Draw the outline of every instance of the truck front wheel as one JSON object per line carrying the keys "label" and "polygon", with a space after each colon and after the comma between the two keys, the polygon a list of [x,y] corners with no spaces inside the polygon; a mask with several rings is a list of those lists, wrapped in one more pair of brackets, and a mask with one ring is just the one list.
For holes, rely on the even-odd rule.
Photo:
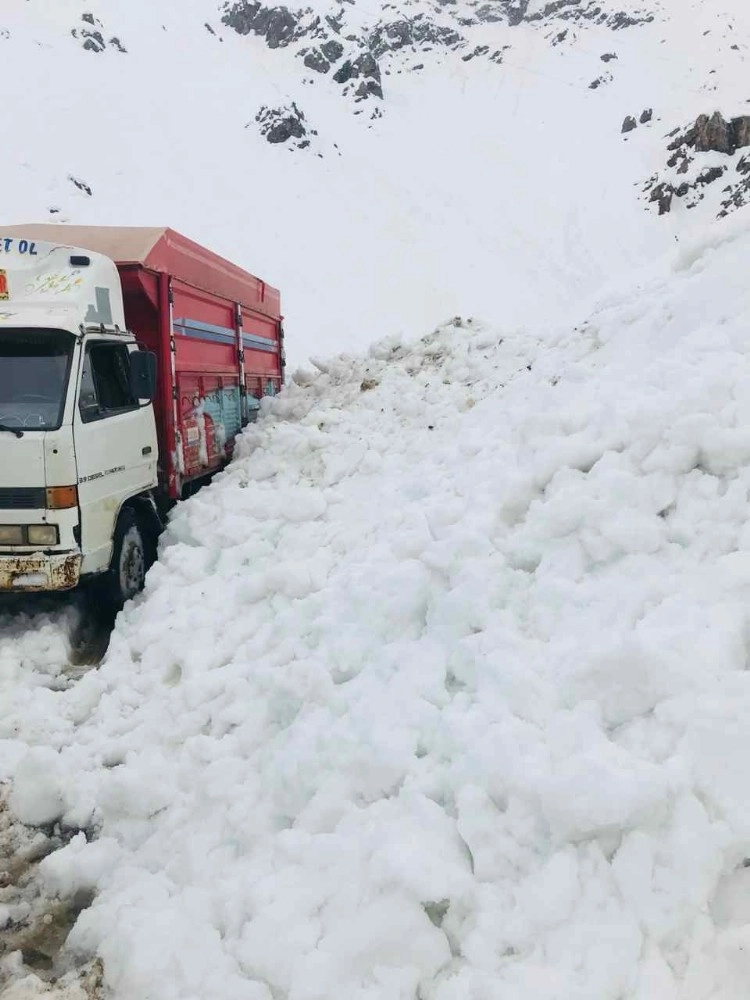
{"label": "truck front wheel", "polygon": [[109,601],[118,610],[129,600],[142,590],[146,573],[146,548],[143,535],[137,519],[133,511],[127,508],[121,512],[114,534],[112,562],[107,577],[107,588]]}

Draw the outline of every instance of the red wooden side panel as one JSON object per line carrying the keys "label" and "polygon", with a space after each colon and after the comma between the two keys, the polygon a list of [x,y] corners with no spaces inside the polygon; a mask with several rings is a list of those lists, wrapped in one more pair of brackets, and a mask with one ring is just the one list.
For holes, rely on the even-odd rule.
{"label": "red wooden side panel", "polygon": [[173,464],[174,442],[174,430],[172,426],[172,402],[169,339],[167,331],[168,315],[166,276],[147,271],[139,265],[118,265],[123,289],[125,316],[128,328],[136,334],[137,340],[157,355],[157,393],[153,402],[159,448],[159,475],[162,485],[170,495],[177,496]]}
{"label": "red wooden side panel", "polygon": [[265,395],[274,395],[281,389],[282,375],[279,338],[280,334],[280,326],[279,322],[257,313],[243,310],[242,336],[245,359],[245,381],[248,412],[249,419],[255,419],[261,397]]}
{"label": "red wooden side panel", "polygon": [[172,316],[175,352],[171,355],[169,329],[168,275],[155,273],[139,265],[119,265],[123,285],[127,323],[143,343],[157,354],[159,369],[159,391],[154,403],[160,447],[160,476],[171,498],[179,498],[183,483],[216,470],[231,456],[234,440],[243,425],[255,417],[261,396],[278,393],[282,383],[280,320],[239,303],[242,316],[241,346],[244,356],[246,394],[242,392],[237,304],[172,277]]}
{"label": "red wooden side panel", "polygon": [[173,281],[173,324],[176,348],[175,361],[178,397],[178,446],[182,478],[187,480],[203,475],[219,467],[231,454],[234,440],[242,425],[238,340],[236,330],[236,305],[178,281]]}
{"label": "red wooden side panel", "polygon": [[276,319],[280,319],[280,296],[278,290],[239,267],[171,229],[166,228],[142,262],[147,268],[168,273],[194,287],[206,289],[208,293],[226,301],[238,301],[248,308]]}

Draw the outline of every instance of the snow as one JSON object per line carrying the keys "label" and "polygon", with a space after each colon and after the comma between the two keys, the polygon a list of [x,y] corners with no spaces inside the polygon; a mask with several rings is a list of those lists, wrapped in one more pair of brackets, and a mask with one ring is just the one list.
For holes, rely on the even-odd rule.
{"label": "snow", "polygon": [[[102,667],[81,675],[66,639],[75,611],[0,612],[0,771],[17,838],[42,836],[18,824],[40,825],[60,841],[27,886],[0,886],[0,922],[93,892],[52,967],[57,983],[30,972],[19,950],[1,960],[7,1000],[100,997],[99,968],[113,1000],[495,1000],[740,1000],[748,991],[750,796],[747,784],[750,632],[749,223],[744,211],[718,225],[712,198],[658,220],[638,194],[666,159],[666,133],[714,107],[737,114],[745,107],[748,12],[735,4],[661,3],[654,23],[618,33],[590,23],[552,46],[556,25],[485,25],[467,30],[472,42],[506,49],[503,65],[436,52],[418,75],[404,69],[418,54],[389,62],[383,119],[357,116],[328,79],[305,85],[301,59],[221,28],[215,3],[88,5],[129,50],[87,54],[68,33],[81,20],[78,2],[37,5],[8,0],[0,43],[7,78],[30,82],[13,90],[0,183],[14,194],[10,222],[51,217],[82,223],[172,225],[281,287],[295,377],[246,433],[231,468],[174,513],[144,594],[121,613]],[[309,151],[270,147],[253,128],[258,108],[296,100],[319,135]],[[623,137],[621,120],[650,106],[655,120]],[[378,19],[378,5],[356,3],[349,24]]]}
{"label": "snow", "polygon": [[[238,459],[213,484],[176,510],[143,596],[124,609],[102,667],[50,695],[42,716],[20,697],[19,737],[4,765],[16,778],[11,806],[82,831],[40,863],[47,893],[64,898],[83,888],[97,890],[65,944],[70,961],[100,959],[113,997],[328,1000],[338,998],[458,1000],[532,992],[542,998],[733,1000],[745,995],[750,804],[746,781],[750,580],[748,378],[750,224],[741,212],[606,294],[583,323],[514,330],[456,318],[415,344],[388,339],[363,356],[344,355],[300,369],[284,394],[263,402],[264,417],[245,434]],[[13,679],[16,693],[37,682],[29,668]]]}

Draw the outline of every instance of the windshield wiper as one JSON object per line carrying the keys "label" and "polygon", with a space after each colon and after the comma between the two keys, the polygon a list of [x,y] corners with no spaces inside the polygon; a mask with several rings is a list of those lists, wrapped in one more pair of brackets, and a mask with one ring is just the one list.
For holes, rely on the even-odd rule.
{"label": "windshield wiper", "polygon": [[5,431],[14,434],[18,438],[24,437],[24,432],[19,428],[6,425],[0,423],[0,431]]}

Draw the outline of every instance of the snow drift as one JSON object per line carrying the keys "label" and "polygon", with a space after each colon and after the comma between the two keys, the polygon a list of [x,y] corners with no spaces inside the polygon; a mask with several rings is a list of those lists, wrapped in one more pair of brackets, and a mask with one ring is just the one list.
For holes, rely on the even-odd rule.
{"label": "snow drift", "polygon": [[579,327],[532,332],[454,320],[417,343],[381,342],[365,358],[340,357],[298,376],[244,438],[241,456],[217,482],[177,510],[145,595],[122,613],[105,665],[66,691],[18,698],[0,723],[15,780],[12,803],[22,817],[58,815],[83,831],[41,865],[51,891],[97,890],[67,942],[72,954],[101,956],[114,997],[160,1000],[351,1000],[518,998],[615,1000],[738,999],[746,989],[750,932],[750,793],[744,767],[748,757],[750,603],[750,321],[750,224],[741,214],[602,301]]}

